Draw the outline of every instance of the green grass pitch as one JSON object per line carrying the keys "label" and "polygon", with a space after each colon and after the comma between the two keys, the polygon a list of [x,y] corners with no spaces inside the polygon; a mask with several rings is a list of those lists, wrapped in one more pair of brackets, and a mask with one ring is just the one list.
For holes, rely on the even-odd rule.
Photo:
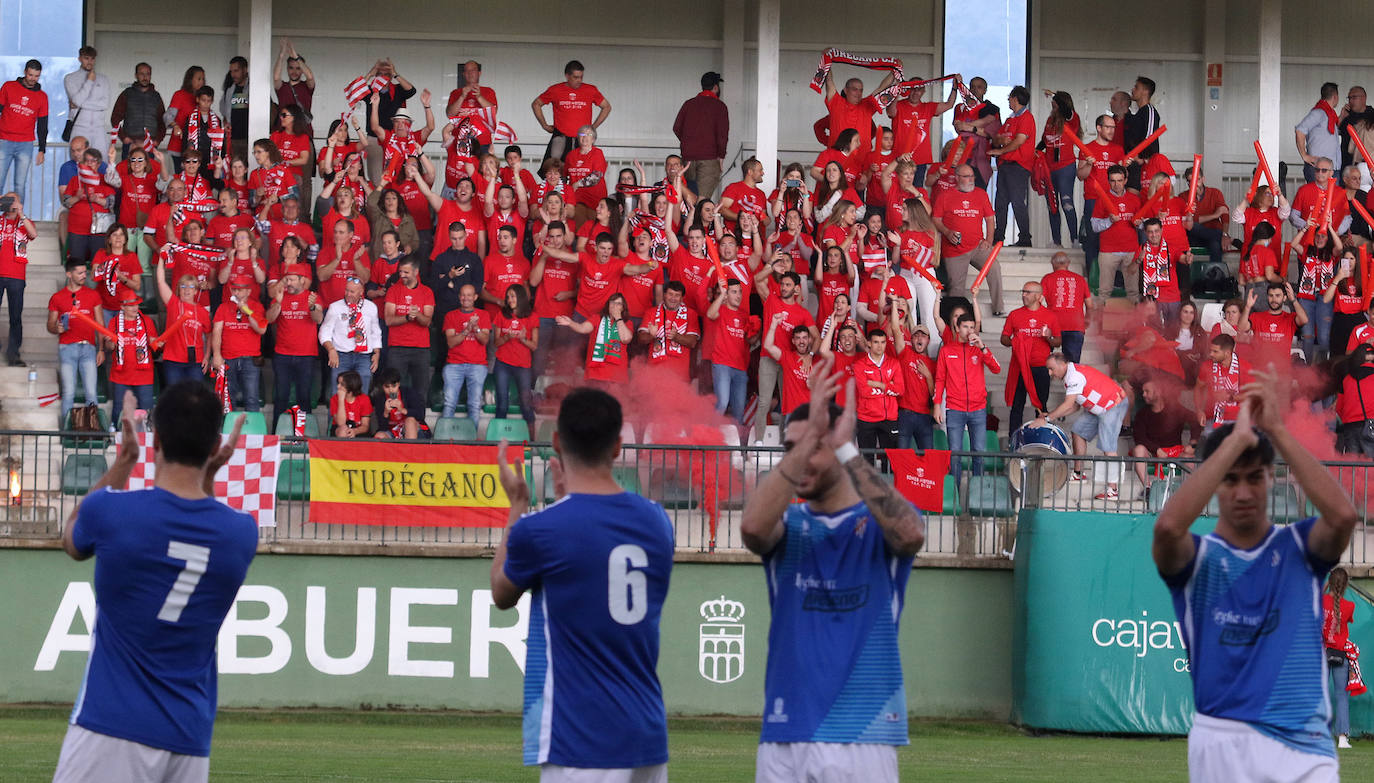
{"label": "green grass pitch", "polygon": [[[537,772],[520,765],[520,728],[517,716],[456,713],[316,711],[223,711],[217,722],[210,776],[211,781],[480,782],[537,780]],[[1104,780],[1177,781],[1186,779],[1186,743],[1181,739],[1094,737],[1066,735],[1031,736],[1005,724],[916,720],[911,725],[912,745],[899,751],[902,781],[1039,781],[1099,783]],[[753,780],[758,721],[728,718],[679,718],[670,720],[670,779],[707,783]],[[50,782],[65,728],[66,709],[51,707],[0,707],[0,781],[7,783]],[[1374,741],[1356,741],[1356,749],[1342,752],[1342,778],[1348,780],[1374,780]]]}

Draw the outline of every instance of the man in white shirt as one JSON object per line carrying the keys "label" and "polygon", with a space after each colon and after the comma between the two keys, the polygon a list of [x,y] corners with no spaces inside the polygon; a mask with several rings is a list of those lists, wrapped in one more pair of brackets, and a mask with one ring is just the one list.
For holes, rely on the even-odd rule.
{"label": "man in white shirt", "polygon": [[319,342],[327,349],[330,374],[328,389],[335,388],[340,373],[350,370],[359,372],[364,390],[369,388],[371,377],[378,365],[382,340],[376,305],[364,297],[364,284],[356,278],[350,278],[345,285],[344,298],[329,305],[319,330]]}
{"label": "man in white shirt", "polygon": [[111,80],[106,76],[95,72],[97,50],[91,46],[83,46],[79,51],[80,69],[64,76],[64,85],[68,101],[68,118],[73,120],[71,136],[85,136],[92,146],[97,146],[108,136],[110,112],[114,96]]}

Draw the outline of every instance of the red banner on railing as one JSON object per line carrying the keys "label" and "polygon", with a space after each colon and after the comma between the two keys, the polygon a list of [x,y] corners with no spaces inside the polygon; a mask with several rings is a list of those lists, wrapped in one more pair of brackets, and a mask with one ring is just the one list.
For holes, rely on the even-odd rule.
{"label": "red banner on railing", "polygon": [[[317,524],[348,524],[453,527],[504,527],[511,504],[500,482],[497,445],[424,445],[386,440],[310,440],[309,444],[311,484],[310,521]],[[524,472],[525,454],[522,446],[509,446],[507,460],[517,470]]]}

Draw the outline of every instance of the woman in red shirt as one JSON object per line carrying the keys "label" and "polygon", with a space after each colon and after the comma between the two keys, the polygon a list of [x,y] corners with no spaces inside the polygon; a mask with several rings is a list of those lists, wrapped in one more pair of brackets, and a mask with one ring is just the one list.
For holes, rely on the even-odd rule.
{"label": "woman in red shirt", "polygon": [[531,433],[535,431],[535,411],[532,394],[534,380],[531,373],[532,352],[537,348],[539,319],[533,315],[530,296],[525,284],[514,284],[507,288],[504,304],[492,323],[492,337],[496,347],[494,364],[496,410],[494,417],[500,419],[506,418],[509,399],[509,387],[513,380],[518,391],[521,413]]}
{"label": "woman in red shirt", "polygon": [[1333,731],[1337,736],[1337,748],[1347,749],[1351,747],[1349,740],[1349,699],[1350,662],[1346,650],[1349,637],[1349,625],[1353,621],[1354,603],[1344,598],[1349,579],[1347,571],[1341,567],[1335,567],[1329,574],[1326,588],[1322,596],[1323,620],[1323,643],[1326,653],[1329,675],[1336,693],[1333,703],[1334,711]]}
{"label": "woman in red shirt", "polygon": [[858,284],[856,267],[849,263],[844,251],[839,245],[829,245],[824,249],[823,261],[817,264],[813,271],[813,277],[816,287],[818,302],[816,317],[818,323],[825,321],[835,309],[837,296],[843,295],[847,298],[856,289]]}
{"label": "woman in red shirt", "polygon": [[136,292],[140,290],[142,268],[137,255],[128,249],[128,234],[123,225],[115,224],[106,233],[104,247],[96,252],[91,263],[91,275],[101,299],[101,307],[108,312],[117,311],[125,291]]}
{"label": "woman in red shirt", "polygon": [[299,196],[303,203],[309,203],[311,190],[310,186],[314,168],[314,153],[313,142],[305,130],[306,125],[302,110],[299,105],[292,104],[280,106],[278,117],[281,128],[270,134],[270,139],[277,147],[284,163],[292,167],[296,180],[299,185]]}
{"label": "woman in red shirt", "polygon": [[1262,222],[1271,224],[1277,234],[1281,231],[1283,223],[1287,221],[1291,212],[1290,204],[1281,192],[1275,195],[1267,184],[1257,188],[1253,198],[1249,203],[1241,202],[1232,210],[1231,223],[1244,226],[1243,243],[1247,245],[1251,243],[1253,233],[1257,225]]}
{"label": "woman in red shirt", "polygon": [[831,161],[825,164],[822,177],[812,195],[813,213],[817,220],[827,221],[847,202],[854,207],[863,203],[854,189],[846,183],[844,170],[838,162]]}
{"label": "woman in red shirt", "polygon": [[[105,183],[120,190],[117,211],[118,222],[134,230],[135,236],[141,235],[149,214],[161,198],[157,185],[162,168],[160,151],[153,151],[158,158],[150,161],[149,154],[142,147],[132,147],[126,159],[115,166],[108,167],[105,174]],[[115,146],[111,143],[109,157],[113,161]],[[138,246],[137,238],[131,244]]]}
{"label": "woman in red shirt", "polygon": [[98,172],[102,159],[101,152],[89,147],[83,154],[80,168],[86,170],[72,177],[63,191],[62,204],[68,211],[66,246],[66,255],[69,260],[79,260],[89,263],[104,241],[105,232],[109,229],[114,219],[115,190],[105,182]]}
{"label": "woman in red shirt", "polygon": [[1361,324],[1366,323],[1363,291],[1353,271],[1358,263],[1355,249],[1346,249],[1343,253],[1332,282],[1324,292],[1323,301],[1334,304],[1330,335],[1331,354],[1333,358],[1344,355],[1352,331]]}
{"label": "woman in red shirt", "polygon": [[837,164],[844,176],[845,187],[851,187],[862,171],[862,159],[854,153],[859,149],[861,139],[857,130],[847,128],[840,132],[832,146],[821,153],[813,164],[810,172],[818,188],[827,181],[826,168],[832,161]]}
{"label": "woman in red shirt", "polygon": [[253,193],[259,219],[264,216],[263,208],[267,209],[266,217],[276,220],[281,219],[280,200],[290,193],[300,196],[300,190],[296,173],[296,167],[284,162],[281,153],[273,141],[269,139],[260,139],[253,145],[252,154],[258,167],[250,174],[249,183]]}
{"label": "woman in red shirt", "polygon": [[618,199],[608,197],[602,199],[597,203],[593,219],[586,222],[579,222],[576,234],[577,252],[586,252],[589,245],[594,248],[596,237],[602,233],[610,233],[612,237],[619,237],[622,220],[621,204]]}
{"label": "woman in red shirt", "polygon": [[153,341],[157,335],[153,322],[138,309],[142,299],[132,290],[124,290],[121,295],[116,312],[107,325],[116,338],[102,337],[105,350],[110,358],[109,379],[111,384],[112,412],[113,421],[120,421],[126,391],[134,394],[139,410],[150,410],[153,404]]}
{"label": "woman in red shirt", "polygon": [[793,257],[793,270],[806,279],[810,277],[813,259],[817,254],[816,244],[810,232],[806,231],[803,215],[799,209],[793,208],[786,212],[783,230],[770,239],[774,252],[786,252]]}
{"label": "woman in red shirt", "polygon": [[605,179],[608,165],[603,152],[595,146],[598,136],[596,130],[589,124],[578,130],[578,147],[568,153],[564,161],[567,177],[576,189],[575,219],[579,224],[590,219],[599,201],[608,195]]}
{"label": "woman in red shirt", "polygon": [[[1068,227],[1071,244],[1077,242],[1078,223],[1074,200],[1074,188],[1077,180],[1076,149],[1063,131],[1066,126],[1078,137],[1082,137],[1081,121],[1075,111],[1071,95],[1060,90],[1051,96],[1051,109],[1047,116],[1038,147],[1045,155],[1050,171],[1051,184],[1058,201],[1058,213],[1062,215]],[[1059,219],[1046,193],[1052,239],[1055,245],[1064,247]]]}
{"label": "woman in red shirt", "polygon": [[633,335],[628,316],[625,297],[618,292],[611,295],[595,324],[590,321],[575,322],[569,316],[556,316],[557,325],[568,328],[579,334],[592,336],[588,341],[584,378],[588,385],[609,390],[628,382],[627,348]]}
{"label": "woman in red shirt", "polygon": [[1324,293],[1332,283],[1343,249],[1342,241],[1329,226],[1316,229],[1312,237],[1312,244],[1304,246],[1303,241],[1307,232],[1299,232],[1290,245],[1301,254],[1300,276],[1296,296],[1308,314],[1308,322],[1302,326],[1303,352],[1309,366],[1316,364],[1318,348],[1323,353],[1329,353],[1329,338],[1334,309],[1330,301],[1325,299]]}
{"label": "woman in red shirt", "polygon": [[832,212],[817,229],[817,237],[822,247],[839,246],[850,262],[858,269],[860,247],[858,230],[859,214],[855,203],[846,199],[838,202]]}
{"label": "woman in red shirt", "polygon": [[186,118],[197,109],[195,92],[205,85],[205,74],[203,68],[194,65],[187,68],[184,74],[182,86],[173,94],[167,109],[171,119],[168,124],[171,131],[168,143],[168,153],[171,155],[175,173],[181,173],[181,158],[184,147],[184,138],[181,130],[185,125]]}
{"label": "woman in red shirt", "polygon": [[253,231],[247,228],[238,228],[233,234],[232,247],[226,251],[225,260],[218,271],[218,280],[224,287],[221,292],[222,301],[227,301],[230,294],[230,283],[233,278],[251,277],[254,283],[251,287],[251,299],[255,301],[261,298],[261,286],[266,280],[266,263],[258,256],[258,250],[253,241]]}
{"label": "woman in red shirt", "polygon": [[336,385],[336,393],[330,400],[329,406],[333,436],[343,438],[366,437],[369,431],[373,409],[370,397],[363,393],[361,376],[358,372],[350,370],[339,374]]}
{"label": "woman in red shirt", "polygon": [[354,115],[353,125],[358,134],[358,142],[351,141],[347,123],[340,119],[335,120],[331,123],[325,146],[318,155],[318,168],[321,178],[327,183],[333,181],[336,175],[346,169],[353,155],[358,155],[357,166],[360,174],[362,165],[362,156],[367,145],[366,135],[362,133],[359,121]]}
{"label": "woman in red shirt", "polygon": [[786,215],[789,210],[796,209],[800,211],[805,230],[809,233],[814,232],[813,204],[810,197],[811,192],[804,180],[804,168],[802,164],[793,162],[786,166],[779,187],[774,189],[768,198],[769,210],[774,225],[781,229],[786,227]]}
{"label": "woman in red shirt", "polygon": [[322,236],[333,236],[333,226],[340,220],[347,219],[353,223],[356,241],[365,245],[371,245],[372,233],[369,220],[360,211],[358,193],[341,178],[337,178],[322,189],[317,206],[317,214],[323,209],[327,209],[321,219]]}
{"label": "woman in red shirt", "polygon": [[176,291],[167,282],[166,258],[160,254],[156,266],[156,279],[160,298],[166,308],[168,326],[181,320],[181,325],[170,333],[162,349],[162,361],[165,387],[186,380],[203,382],[209,370],[210,356],[209,350],[210,314],[206,307],[197,303],[200,287],[195,275],[184,274],[175,280]]}

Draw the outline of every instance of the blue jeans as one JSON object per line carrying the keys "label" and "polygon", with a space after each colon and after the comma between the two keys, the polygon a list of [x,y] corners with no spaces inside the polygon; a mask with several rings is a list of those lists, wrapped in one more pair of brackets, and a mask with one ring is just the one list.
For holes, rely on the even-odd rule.
{"label": "blue jeans", "polygon": [[340,374],[347,371],[359,372],[364,396],[369,393],[371,376],[371,353],[363,353],[338,351],[338,367],[331,369],[329,385],[325,392],[325,396],[332,396],[337,386],[337,379]]}
{"label": "blue jeans", "polygon": [[26,282],[22,279],[6,277],[0,277],[0,291],[8,302],[8,322],[9,328],[6,346],[6,358],[10,360],[19,360],[23,340],[22,315]]}
{"label": "blue jeans", "polygon": [[1031,232],[1028,211],[1028,202],[1030,191],[1030,171],[1018,164],[1003,160],[998,166],[995,199],[995,222],[994,241],[1004,241],[1008,225],[1008,208],[1013,213],[1018,231],[1018,242],[1030,244]]}
{"label": "blue jeans", "polygon": [[1061,336],[1062,342],[1061,347],[1061,351],[1069,361],[1076,363],[1080,361],[1081,354],[1084,341],[1084,331],[1062,331]]}
{"label": "blue jeans", "polygon": [[1304,357],[1310,366],[1318,361],[1315,351],[1319,349],[1323,352],[1329,354],[1330,348],[1329,341],[1334,310],[1334,303],[1322,301],[1320,296],[1313,300],[1302,300],[1301,304],[1308,316],[1308,322],[1303,325],[1301,335]]}
{"label": "blue jeans", "polygon": [[112,411],[112,426],[119,427],[120,418],[122,414],[123,400],[125,391],[130,391],[134,393],[139,410],[150,411],[153,406],[153,384],[129,385],[111,383]]}
{"label": "blue jeans", "polygon": [[168,387],[184,381],[205,382],[205,375],[199,362],[180,362],[163,360],[164,386]]}
{"label": "blue jeans", "polygon": [[[958,450],[962,445],[964,432],[967,428],[971,452],[981,452],[986,450],[986,421],[987,413],[985,408],[967,412],[954,410],[946,410],[945,426],[951,450]],[[957,487],[962,471],[962,460],[954,457],[951,461],[951,468]],[[983,459],[975,456],[972,461],[972,475],[979,475],[983,474]]]}
{"label": "blue jeans", "polygon": [[443,369],[444,387],[442,416],[447,417],[453,416],[457,407],[460,392],[465,383],[467,387],[467,407],[468,415],[475,425],[479,424],[482,407],[483,388],[487,374],[486,364],[446,364]]}
{"label": "blue jeans", "polygon": [[260,369],[254,362],[254,357],[245,356],[227,360],[225,367],[232,410],[255,412],[261,410],[260,389]]}
{"label": "blue jeans", "polygon": [[509,384],[514,379],[518,390],[521,415],[526,420],[532,437],[535,429],[535,412],[532,391],[532,371],[530,367],[519,367],[497,360],[494,367],[495,381],[495,399],[496,409],[494,417],[500,419],[506,418],[509,401]]}
{"label": "blue jeans", "polygon": [[1333,712],[1332,721],[1332,730],[1335,735],[1349,735],[1349,693],[1346,689],[1348,683],[1350,665],[1347,658],[1342,657],[1340,666],[1327,666],[1328,675],[1335,693],[1332,699]]}
{"label": "blue jeans", "polygon": [[1084,211],[1079,231],[1080,245],[1084,252],[1084,269],[1082,274],[1086,277],[1090,277],[1092,269],[1096,263],[1099,252],[1099,243],[1097,234],[1092,229],[1091,220],[1095,207],[1095,199],[1084,198]]}
{"label": "blue jeans", "polygon": [[72,343],[58,345],[59,367],[59,376],[61,395],[61,421],[65,427],[68,413],[74,406],[74,399],[77,377],[79,372],[86,403],[93,403],[97,402],[97,368],[96,359],[97,349],[93,343]]}
{"label": "blue jeans", "polygon": [[719,364],[712,364],[713,389],[716,396],[716,412],[722,414],[729,408],[738,423],[743,424],[747,397],[748,372]]}
{"label": "blue jeans", "polygon": [[898,413],[898,434],[897,449],[908,449],[913,447],[913,442],[916,449],[924,451],[933,447],[934,420],[932,415],[899,408]]}
{"label": "blue jeans", "polygon": [[12,168],[14,172],[14,186],[12,190],[18,194],[24,203],[28,200],[25,192],[34,150],[34,142],[30,141],[26,142],[8,141],[0,140],[0,193],[8,192],[12,189],[5,186]]}
{"label": "blue jeans", "polygon": [[318,356],[278,355],[273,358],[274,386],[273,415],[278,417],[293,403],[308,411],[314,408],[311,394],[318,361]]}
{"label": "blue jeans", "polygon": [[[1050,172],[1051,181],[1058,200],[1059,213],[1068,229],[1071,242],[1078,239],[1078,219],[1074,202],[1074,188],[1077,180],[1076,166],[1070,165]],[[1051,235],[1054,244],[1060,245],[1062,237],[1059,215],[1049,214]]]}

